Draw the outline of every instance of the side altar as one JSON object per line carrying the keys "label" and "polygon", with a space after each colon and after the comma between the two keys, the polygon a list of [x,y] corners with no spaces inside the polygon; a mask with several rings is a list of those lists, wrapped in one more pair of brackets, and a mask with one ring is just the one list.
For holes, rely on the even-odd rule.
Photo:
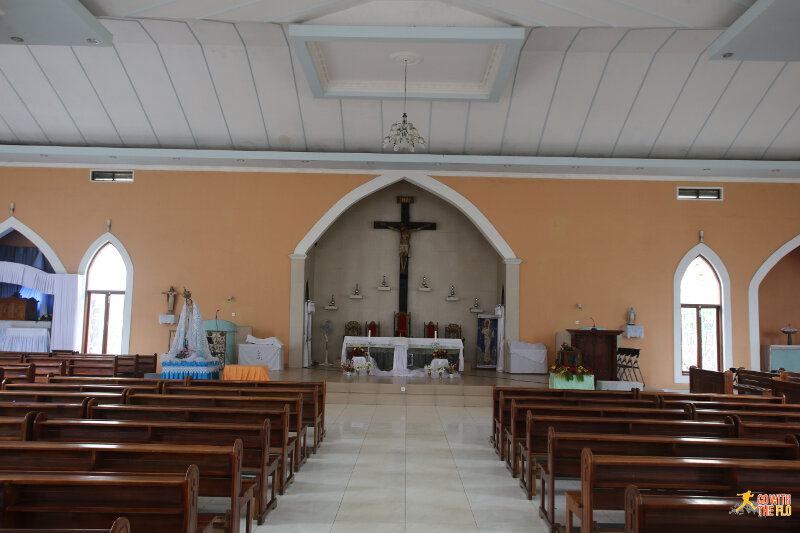
{"label": "side altar", "polygon": [[15,352],[42,353],[46,353],[50,351],[50,337],[51,321],[0,320],[0,351]]}

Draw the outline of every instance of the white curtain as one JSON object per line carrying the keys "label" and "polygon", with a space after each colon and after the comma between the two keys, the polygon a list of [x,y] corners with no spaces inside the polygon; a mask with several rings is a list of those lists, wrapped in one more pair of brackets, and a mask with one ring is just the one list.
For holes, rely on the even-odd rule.
{"label": "white curtain", "polygon": [[51,349],[74,350],[80,350],[82,335],[82,320],[85,295],[84,290],[84,276],[73,274],[50,274],[54,281],[54,305],[51,335]]}
{"label": "white curtain", "polygon": [[305,302],[304,331],[303,358],[303,362],[302,366],[307,368],[311,366],[312,362],[311,357],[312,329],[312,324],[313,314],[315,311],[315,303],[309,300]]}
{"label": "white curtain", "polygon": [[497,361],[496,372],[504,372],[504,354],[505,350],[504,327],[504,305],[498,305],[495,309],[495,314],[498,318],[497,329]]}

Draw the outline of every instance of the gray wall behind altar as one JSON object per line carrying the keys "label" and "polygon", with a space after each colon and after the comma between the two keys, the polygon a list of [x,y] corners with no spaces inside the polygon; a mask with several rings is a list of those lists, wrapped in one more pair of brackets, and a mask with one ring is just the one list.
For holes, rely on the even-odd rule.
{"label": "gray wall behind altar", "polygon": [[[422,337],[422,324],[429,321],[438,322],[440,336],[444,336],[444,328],[449,323],[460,323],[465,341],[465,361],[475,363],[478,318],[468,310],[477,298],[485,313],[492,313],[500,298],[504,269],[499,256],[477,229],[460,211],[440,198],[406,182],[399,182],[373,194],[355,205],[336,221],[310,251],[306,272],[312,298],[316,303],[312,342],[312,358],[319,362],[324,360],[324,337],[319,325],[325,320],[332,320],[332,330],[329,336],[329,360],[337,364],[340,358],[345,323],[354,319],[361,324],[363,335],[365,321],[380,321],[381,336],[393,336],[394,313],[398,308],[399,254],[399,234],[395,231],[373,228],[374,220],[399,221],[401,207],[396,201],[396,196],[407,195],[415,196],[410,209],[411,221],[436,222],[437,230],[425,230],[412,233],[409,260],[409,289],[408,302],[411,315],[411,337]],[[451,284],[455,285],[458,302],[445,301]],[[339,310],[331,311],[323,309],[330,301],[333,293]],[[430,292],[418,291],[423,276],[427,276]],[[384,274],[391,291],[377,290]],[[357,282],[363,299],[350,299]]]}

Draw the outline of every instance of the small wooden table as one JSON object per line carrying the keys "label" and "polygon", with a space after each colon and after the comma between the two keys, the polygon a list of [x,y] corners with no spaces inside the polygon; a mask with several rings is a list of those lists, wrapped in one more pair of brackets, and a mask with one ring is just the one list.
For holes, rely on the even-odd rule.
{"label": "small wooden table", "polygon": [[268,366],[233,365],[232,365],[225,365],[223,372],[222,380],[239,381],[270,381]]}

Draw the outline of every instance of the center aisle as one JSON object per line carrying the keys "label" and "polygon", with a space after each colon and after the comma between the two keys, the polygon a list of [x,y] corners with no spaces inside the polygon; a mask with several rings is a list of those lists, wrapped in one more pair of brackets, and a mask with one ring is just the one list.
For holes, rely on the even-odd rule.
{"label": "center aisle", "polygon": [[538,499],[527,501],[516,480],[510,477],[503,463],[498,459],[488,441],[491,430],[491,407],[431,407],[328,404],[326,415],[327,432],[324,443],[300,470],[294,483],[280,499],[277,509],[269,515],[265,524],[253,529],[256,533],[279,532],[407,532],[411,533],[430,532],[544,532],[548,530],[538,515]]}

